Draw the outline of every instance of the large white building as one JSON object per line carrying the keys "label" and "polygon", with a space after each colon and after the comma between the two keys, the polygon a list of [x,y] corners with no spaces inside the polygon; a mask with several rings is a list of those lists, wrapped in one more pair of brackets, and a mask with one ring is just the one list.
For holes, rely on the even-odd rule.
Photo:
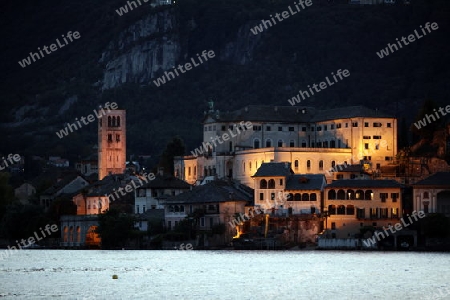
{"label": "large white building", "polygon": [[263,162],[290,162],[295,174],[325,174],[328,181],[335,179],[329,170],[339,164],[359,164],[363,159],[372,169],[377,169],[384,165],[391,164],[397,153],[397,119],[384,113],[361,106],[355,106],[333,109],[321,110],[311,107],[277,106],[268,106],[254,105],[230,112],[219,112],[211,108],[203,120],[203,144],[191,152],[192,156],[175,157],[174,162],[175,176],[193,184],[207,176],[222,178],[230,177],[248,186],[253,186],[252,177]]}

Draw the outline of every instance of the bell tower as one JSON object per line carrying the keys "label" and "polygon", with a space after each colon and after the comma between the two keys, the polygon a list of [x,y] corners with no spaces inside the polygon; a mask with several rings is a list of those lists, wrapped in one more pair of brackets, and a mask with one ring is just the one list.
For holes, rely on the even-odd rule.
{"label": "bell tower", "polygon": [[98,128],[98,168],[99,180],[101,180],[109,174],[123,174],[126,167],[126,110],[107,110],[101,119],[99,117]]}

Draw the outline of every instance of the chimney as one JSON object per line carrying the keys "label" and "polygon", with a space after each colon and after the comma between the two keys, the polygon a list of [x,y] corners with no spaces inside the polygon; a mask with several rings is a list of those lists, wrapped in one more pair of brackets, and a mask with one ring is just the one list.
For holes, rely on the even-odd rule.
{"label": "chimney", "polygon": [[161,176],[165,175],[164,174],[164,168],[163,167],[159,167],[158,170],[158,174]]}

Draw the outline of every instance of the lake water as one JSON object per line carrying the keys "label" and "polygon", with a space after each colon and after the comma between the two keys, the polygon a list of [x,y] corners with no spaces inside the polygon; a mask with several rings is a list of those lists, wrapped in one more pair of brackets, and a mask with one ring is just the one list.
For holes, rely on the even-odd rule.
{"label": "lake water", "polygon": [[[0,262],[0,299],[190,299],[353,299],[450,299],[450,253],[315,251],[175,251],[115,251],[21,250]],[[114,274],[119,275],[117,280],[111,279]]]}

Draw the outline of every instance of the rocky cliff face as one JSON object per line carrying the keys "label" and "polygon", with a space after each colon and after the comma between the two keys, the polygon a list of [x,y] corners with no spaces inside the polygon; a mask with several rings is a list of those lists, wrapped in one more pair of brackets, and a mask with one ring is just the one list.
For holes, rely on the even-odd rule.
{"label": "rocky cliff face", "polygon": [[176,33],[177,22],[172,10],[165,10],[160,12],[150,15],[128,27],[125,31],[121,32],[119,36],[115,41],[111,41],[107,48],[103,53],[99,62],[105,64],[102,86],[102,90],[113,88],[127,82],[147,83],[156,76],[158,70],[165,70],[174,66],[180,55],[180,48],[179,37]]}
{"label": "rocky cliff face", "polygon": [[[105,68],[101,85],[103,90],[110,89],[127,82],[132,82],[146,84],[157,77],[164,71],[169,70],[179,62],[181,58],[188,60],[188,49],[182,49],[177,27],[185,25],[179,24],[172,8],[148,16],[132,25],[122,32],[116,40],[110,42],[107,48],[102,54],[99,62],[104,64]],[[232,41],[224,41],[220,49],[212,49],[219,54],[219,60],[234,64],[244,65],[252,61],[254,51],[261,38],[260,35],[256,36],[250,33],[250,25],[246,24],[239,29]],[[186,26],[191,30],[196,29],[195,21],[191,20]],[[184,40],[190,37],[183,37]]]}

